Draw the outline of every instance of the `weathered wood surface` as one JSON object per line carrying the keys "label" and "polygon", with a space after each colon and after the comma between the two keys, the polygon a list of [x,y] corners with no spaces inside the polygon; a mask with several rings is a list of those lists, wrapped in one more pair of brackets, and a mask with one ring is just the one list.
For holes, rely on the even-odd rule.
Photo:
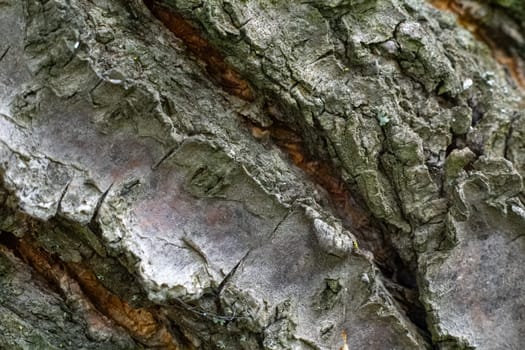
{"label": "weathered wood surface", "polygon": [[[517,349],[524,346],[525,310],[524,102],[519,80],[522,34],[506,33],[514,65],[500,65],[491,55],[491,50],[458,24],[453,16],[421,1],[276,1],[266,0],[160,1],[0,0],[0,281],[0,348],[19,349],[53,348],[274,349],[337,349],[346,343],[350,349]],[[523,28],[523,7],[506,1],[497,11],[512,16],[516,28]]]}

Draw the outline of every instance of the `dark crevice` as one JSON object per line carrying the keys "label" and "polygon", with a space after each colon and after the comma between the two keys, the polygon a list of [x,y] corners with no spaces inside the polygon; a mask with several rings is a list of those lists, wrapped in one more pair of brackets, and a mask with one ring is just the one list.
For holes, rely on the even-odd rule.
{"label": "dark crevice", "polygon": [[159,168],[159,166],[171,156],[175,153],[179,146],[178,145],[170,148],[152,167],[152,170],[155,170]]}
{"label": "dark crevice", "polygon": [[[401,307],[405,314],[414,325],[416,325],[421,335],[431,344],[431,334],[427,322],[427,313],[419,298],[419,289],[416,276],[416,266],[412,266],[403,260],[397,251],[394,247],[388,234],[383,234],[383,246],[387,248],[390,255],[385,259],[381,261],[375,259],[375,262],[384,277],[383,281],[385,286]],[[381,232],[389,232],[388,227],[383,227]]]}
{"label": "dark crevice", "polygon": [[[461,99],[456,96],[453,96],[451,92],[449,91],[446,92],[438,95],[437,91],[439,91],[439,86],[435,91],[435,92],[434,96],[439,105],[444,109],[451,109],[455,107],[460,106],[462,102]],[[442,81],[440,84],[441,85]]]}
{"label": "dark crevice", "polygon": [[452,140],[450,144],[448,145],[446,149],[445,156],[448,157],[452,151],[456,150],[457,149],[462,149],[467,146],[467,142],[466,135],[461,135],[453,134]]}
{"label": "dark crevice", "polygon": [[166,322],[160,316],[160,312],[144,308],[133,308],[124,300],[104,287],[88,266],[78,263],[63,261],[58,255],[47,252],[33,237],[39,229],[44,229],[47,223],[28,217],[27,222],[28,228],[36,232],[26,233],[21,239],[6,231],[0,231],[0,245],[6,248],[31,268],[37,277],[42,279],[48,288],[62,297],[64,301],[75,300],[74,307],[79,309],[90,327],[98,327],[102,324],[109,325],[113,323],[123,328],[135,341],[148,347],[177,350],[180,344],[190,344],[185,337],[173,338],[182,334],[179,330],[171,333],[166,331]]}
{"label": "dark crevice", "polygon": [[485,151],[484,149],[484,145],[482,140],[469,140],[467,143],[468,146],[471,151],[476,155],[476,159],[484,155]]}
{"label": "dark crevice", "polygon": [[10,46],[9,46],[2,52],[4,53],[0,54],[0,62],[5,58],[10,49]]}
{"label": "dark crevice", "polygon": [[217,287],[215,291],[216,295],[220,295],[226,284],[233,276],[236,272],[239,267],[246,259],[251,251],[250,249],[236,264],[226,275],[220,283],[218,287]]}
{"label": "dark crevice", "polygon": [[503,155],[507,160],[511,160],[510,149],[511,146],[510,143],[512,139],[514,132],[514,124],[519,117],[519,113],[515,113],[511,119],[508,128],[505,138],[504,147],[504,151]]}
{"label": "dark crevice", "polygon": [[55,213],[59,214],[61,212],[62,208],[62,203],[67,192],[71,183],[71,180],[67,182],[62,191],[58,200],[57,208],[57,212]]}
{"label": "dark crevice", "polygon": [[23,260],[23,257],[19,254],[18,249],[18,243],[19,239],[13,234],[12,233],[1,230],[0,233],[0,245],[5,247],[11,252],[18,258],[22,260]]}
{"label": "dark crevice", "polygon": [[96,234],[100,237],[101,235],[101,230],[97,221],[99,215],[100,209],[104,201],[107,196],[113,185],[113,183],[108,186],[108,187],[102,194],[98,200],[89,223],[88,224],[88,228],[93,231],[92,232]]}
{"label": "dark crevice", "polygon": [[457,143],[457,139],[455,135],[454,135],[450,144],[447,146],[445,154],[447,158],[450,154],[451,154],[453,150],[458,149]]}
{"label": "dark crevice", "polygon": [[467,100],[468,105],[472,110],[472,124],[471,122],[472,127],[474,127],[479,124],[483,117],[486,112],[486,108],[481,104],[479,103],[475,97],[472,97]]}

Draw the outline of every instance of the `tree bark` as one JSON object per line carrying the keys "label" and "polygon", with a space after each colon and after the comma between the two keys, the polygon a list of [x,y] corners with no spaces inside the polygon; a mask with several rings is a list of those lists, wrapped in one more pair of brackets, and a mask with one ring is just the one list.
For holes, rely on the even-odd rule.
{"label": "tree bark", "polygon": [[523,182],[525,173],[524,60],[525,9],[520,1],[455,1],[341,0],[292,2],[275,0],[0,0],[0,128],[0,349],[474,349],[521,349],[525,344],[525,212]]}

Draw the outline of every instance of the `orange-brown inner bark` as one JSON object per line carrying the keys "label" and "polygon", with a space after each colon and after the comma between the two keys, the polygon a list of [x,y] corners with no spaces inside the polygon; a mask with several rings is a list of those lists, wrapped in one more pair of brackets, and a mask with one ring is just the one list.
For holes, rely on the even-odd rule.
{"label": "orange-brown inner bark", "polygon": [[206,69],[212,78],[229,93],[242,99],[248,101],[253,101],[255,97],[254,91],[246,80],[242,79],[240,75],[225,62],[224,57],[221,53],[209,44],[209,42],[202,37],[197,29],[181,16],[163,6],[152,1],[144,0],[145,3],[155,17],[161,21],[175,36],[182,40],[192,54],[205,63]]}
{"label": "orange-brown inner bark", "polygon": [[134,308],[104,287],[93,273],[81,263],[64,262],[48,253],[38,246],[36,242],[27,235],[21,239],[17,239],[13,248],[20,257],[32,267],[63,295],[67,299],[77,300],[82,309],[83,314],[87,323],[90,328],[97,328],[108,326],[108,320],[103,316],[106,316],[119,326],[123,328],[137,341],[146,346],[170,350],[178,350],[177,342],[163,324],[155,316],[153,312],[144,308]]}

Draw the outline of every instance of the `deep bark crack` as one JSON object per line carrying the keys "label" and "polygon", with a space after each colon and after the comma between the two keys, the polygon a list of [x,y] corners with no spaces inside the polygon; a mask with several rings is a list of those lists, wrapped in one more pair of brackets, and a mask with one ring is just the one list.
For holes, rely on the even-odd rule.
{"label": "deep bark crack", "polygon": [[10,49],[10,46],[8,46],[2,53],[0,56],[0,62],[5,58],[8,53]]}
{"label": "deep bark crack", "polygon": [[172,32],[185,43],[190,52],[205,63],[206,70],[213,80],[231,94],[247,101],[251,101],[255,100],[255,94],[249,83],[244,79],[224,61],[223,55],[206,41],[192,24],[181,16],[173,12],[152,0],[144,0],[145,5],[149,8],[153,15],[157,18]]}
{"label": "deep bark crack", "polygon": [[70,298],[80,301],[77,305],[84,309],[85,318],[89,325],[96,328],[108,326],[101,315],[104,315],[123,328],[138,342],[149,347],[159,347],[169,350],[180,349],[179,343],[166,328],[163,321],[158,319],[158,312],[154,312],[145,308],[133,308],[125,301],[105,288],[91,270],[83,264],[63,261],[45,251],[31,238],[29,233],[22,238],[18,238],[7,232],[1,232],[0,237],[0,245],[11,251],[30,266],[48,282],[49,286],[66,300]]}

